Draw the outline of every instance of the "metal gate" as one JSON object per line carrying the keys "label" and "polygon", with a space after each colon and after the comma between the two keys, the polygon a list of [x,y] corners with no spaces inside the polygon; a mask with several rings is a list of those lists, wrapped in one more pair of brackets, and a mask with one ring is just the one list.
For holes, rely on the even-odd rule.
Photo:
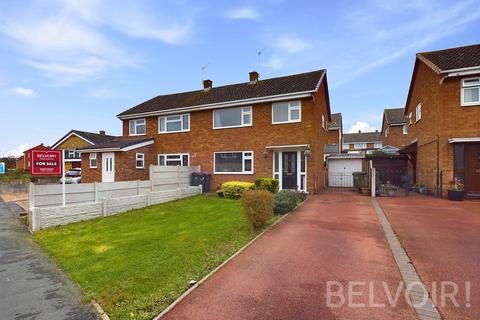
{"label": "metal gate", "polygon": [[327,171],[325,178],[325,186],[333,190],[344,191],[352,192],[350,191],[362,192],[368,195],[370,188],[370,179],[371,174],[369,168],[365,171],[357,172],[337,172]]}

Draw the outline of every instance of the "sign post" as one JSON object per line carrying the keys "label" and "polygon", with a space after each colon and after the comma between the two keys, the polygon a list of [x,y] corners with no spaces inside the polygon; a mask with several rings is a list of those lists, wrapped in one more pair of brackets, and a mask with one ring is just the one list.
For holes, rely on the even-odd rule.
{"label": "sign post", "polygon": [[67,206],[66,205],[66,195],[65,178],[66,180],[65,173],[65,149],[62,149],[62,193],[63,207]]}
{"label": "sign post", "polygon": [[0,162],[0,175],[3,174],[5,174],[6,170],[6,167],[5,162]]}

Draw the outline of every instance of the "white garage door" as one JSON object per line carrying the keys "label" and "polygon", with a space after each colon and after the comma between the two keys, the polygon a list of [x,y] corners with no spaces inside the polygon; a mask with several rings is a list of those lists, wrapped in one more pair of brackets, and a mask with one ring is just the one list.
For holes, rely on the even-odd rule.
{"label": "white garage door", "polygon": [[353,187],[353,172],[362,172],[362,159],[328,159],[328,181],[330,187]]}

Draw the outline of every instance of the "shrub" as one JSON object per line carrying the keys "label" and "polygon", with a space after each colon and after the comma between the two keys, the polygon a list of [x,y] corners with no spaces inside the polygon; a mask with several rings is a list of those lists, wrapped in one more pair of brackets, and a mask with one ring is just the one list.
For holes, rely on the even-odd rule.
{"label": "shrub", "polygon": [[223,183],[221,189],[225,198],[235,199],[239,199],[244,191],[248,190],[252,190],[254,188],[254,184],[249,182],[234,181],[230,181],[230,182]]}
{"label": "shrub", "polygon": [[268,178],[257,178],[255,181],[255,188],[261,190],[266,190],[271,192],[272,193],[277,193],[279,190],[279,181],[278,179]]}
{"label": "shrub", "polygon": [[268,220],[273,216],[273,199],[272,195],[269,191],[265,190],[248,190],[243,193],[241,199],[242,212],[246,217],[249,223],[252,228],[257,229],[263,227]]}
{"label": "shrub", "polygon": [[282,190],[273,196],[274,202],[273,209],[276,214],[284,214],[289,212],[296,208],[296,206],[301,202],[300,195],[301,193],[291,190]]}

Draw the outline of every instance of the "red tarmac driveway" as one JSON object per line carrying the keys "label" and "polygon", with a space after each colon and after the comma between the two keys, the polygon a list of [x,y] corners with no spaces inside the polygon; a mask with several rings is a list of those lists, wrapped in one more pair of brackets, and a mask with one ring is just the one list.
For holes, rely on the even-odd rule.
{"label": "red tarmac driveway", "polygon": [[[444,319],[480,319],[480,202],[465,201],[461,202],[454,202],[432,198],[421,199],[401,198],[381,198],[380,204],[407,253],[411,259],[420,277],[432,295],[435,291],[437,298],[436,304]],[[452,300],[446,297],[443,307],[441,297],[441,281],[451,281],[457,284],[459,292],[456,296],[459,307],[455,306]],[[470,299],[467,300],[466,288],[465,281],[470,281]],[[444,283],[444,292],[452,292],[453,288],[450,284]],[[436,290],[432,290],[434,282],[436,286]],[[469,302],[470,307],[466,307]]]}
{"label": "red tarmac driveway", "polygon": [[[407,305],[402,295],[395,307],[390,307],[382,283],[384,281],[392,297],[400,281],[400,276],[369,198],[357,195],[342,195],[325,194],[318,196],[314,196],[294,213],[282,221],[201,285],[165,315],[165,319],[315,319],[416,319],[413,309]],[[327,307],[327,281],[336,281],[345,286],[343,294],[347,302],[342,307]],[[351,297],[354,304],[366,304],[366,307],[348,307],[348,281],[366,282],[354,284],[353,291],[359,295]],[[387,307],[375,307],[369,302],[386,303]],[[373,299],[369,301],[369,282],[372,283],[371,295]],[[336,305],[341,299],[337,297],[330,301]],[[338,286],[335,286],[333,291],[337,292]]]}

